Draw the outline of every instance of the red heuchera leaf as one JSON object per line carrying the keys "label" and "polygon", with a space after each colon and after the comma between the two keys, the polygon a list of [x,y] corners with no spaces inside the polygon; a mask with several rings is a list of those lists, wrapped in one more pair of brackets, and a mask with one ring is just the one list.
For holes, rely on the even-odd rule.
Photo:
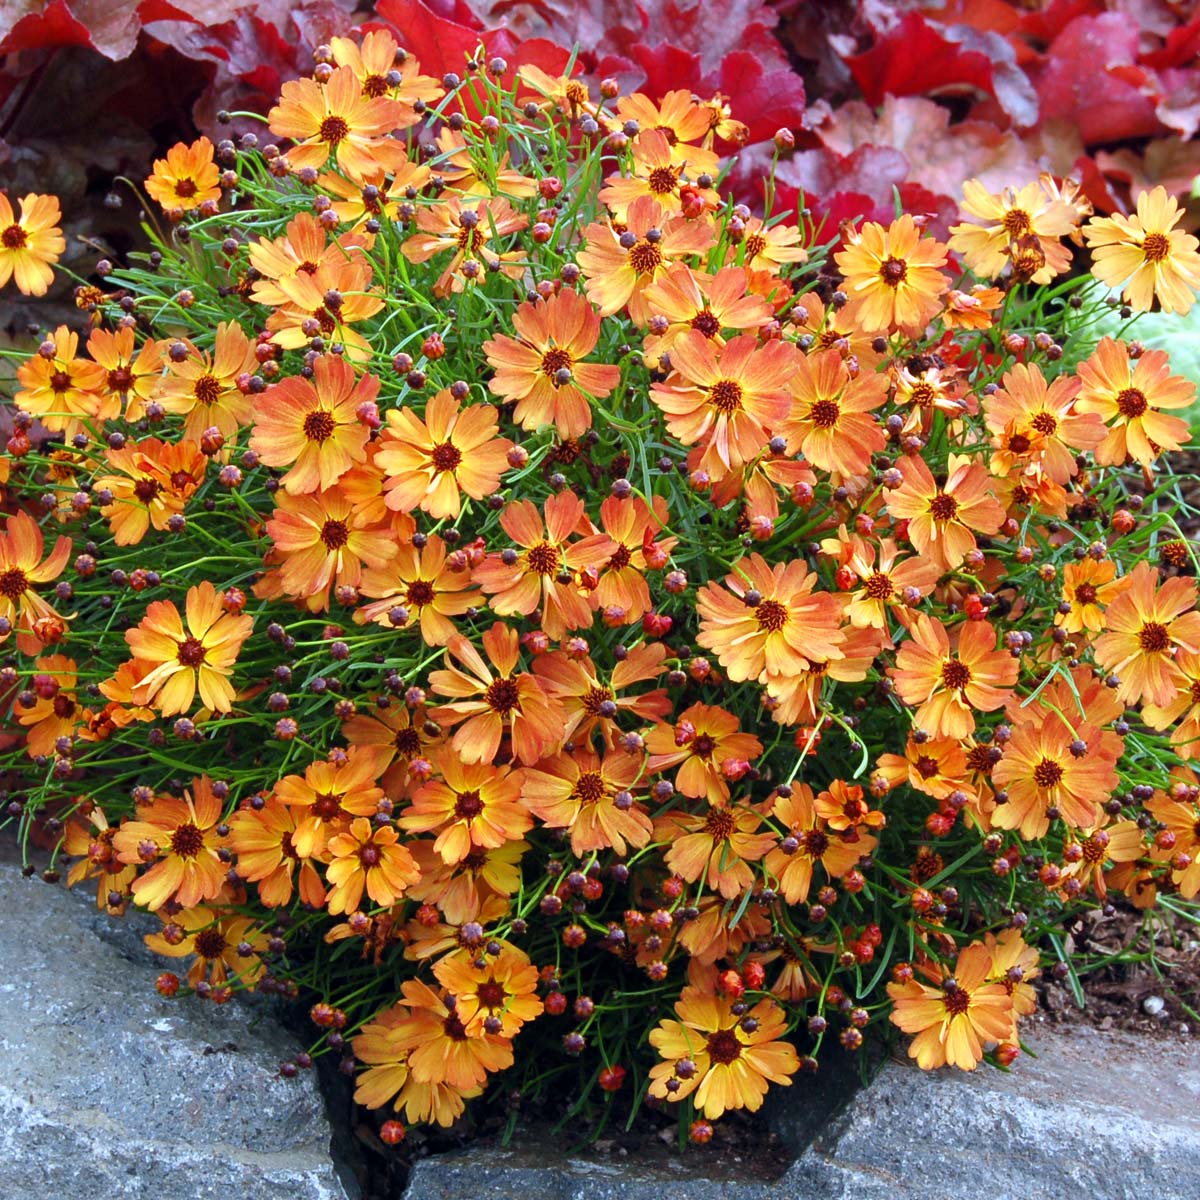
{"label": "red heuchera leaf", "polygon": [[374,14],[394,29],[403,47],[416,57],[423,73],[439,79],[448,73],[462,74],[467,60],[474,52],[481,39],[482,26],[477,23],[469,25],[439,15],[420,0],[379,0]]}
{"label": "red heuchera leaf", "polygon": [[125,58],[133,51],[141,27],[136,9],[124,0],[60,0],[50,0],[45,5],[21,3],[24,14],[11,28],[0,44],[0,55],[25,50],[76,45],[88,47],[115,61]]}
{"label": "red heuchera leaf", "polygon": [[730,99],[734,117],[746,124],[749,130],[748,143],[769,140],[780,127],[800,130],[804,118],[806,102],[803,80],[789,69],[765,70],[756,56],[746,51],[734,51],[723,60],[719,75],[711,79],[701,93],[720,92]]}

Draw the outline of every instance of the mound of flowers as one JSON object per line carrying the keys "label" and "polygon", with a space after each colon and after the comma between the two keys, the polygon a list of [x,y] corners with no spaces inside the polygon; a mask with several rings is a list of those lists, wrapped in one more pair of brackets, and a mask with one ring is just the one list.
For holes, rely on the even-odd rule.
{"label": "mound of flowers", "polygon": [[[1133,216],[1095,217],[1073,181],[1049,177],[995,194],[972,182],[948,242],[926,233],[921,212],[846,223],[830,242],[802,209],[754,214],[723,189],[737,118],[723,97],[630,94],[480,54],[438,78],[381,30],[321,47],[313,75],[285,83],[261,135],[172,147],[145,183],[149,251],[76,291],[83,332],[59,326],[20,362],[2,473],[7,516],[0,540],[4,810],[33,855],[41,846],[114,917],[134,906],[159,917],[160,990],[224,1003],[241,989],[299,998],[310,1010],[314,1043],[285,1076],[332,1052],[392,1143],[413,1123],[453,1124],[467,1104],[553,1097],[560,1111],[634,1120],[642,1103],[675,1111],[694,1142],[712,1138],[712,1122],[817,1068],[822,1045],[900,1036],[922,1068],[1014,1062],[1039,971],[1077,976],[1062,930],[1072,911],[1119,904],[1189,913],[1200,886],[1200,783],[1191,764],[1200,727],[1200,599],[1168,455],[1185,447],[1195,388],[1131,336],[1096,338],[1101,313],[1188,309],[1200,284],[1200,253],[1163,188],[1144,193]],[[53,196],[0,204],[0,277],[42,295],[63,248]]]}

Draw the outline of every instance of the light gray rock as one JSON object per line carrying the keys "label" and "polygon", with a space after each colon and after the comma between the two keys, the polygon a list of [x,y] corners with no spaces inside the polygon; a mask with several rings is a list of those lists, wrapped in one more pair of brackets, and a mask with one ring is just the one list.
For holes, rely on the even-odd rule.
{"label": "light gray rock", "polygon": [[312,1073],[290,1082],[278,1077],[278,1065],[301,1049],[264,1010],[235,1002],[218,1008],[193,999],[168,1001],[158,997],[153,983],[163,963],[141,949],[135,932],[114,933],[97,923],[91,888],[76,893],[21,876],[16,850],[0,841],[0,1199],[5,1200],[325,1200],[347,1200],[349,1194],[330,1157],[331,1130]]}

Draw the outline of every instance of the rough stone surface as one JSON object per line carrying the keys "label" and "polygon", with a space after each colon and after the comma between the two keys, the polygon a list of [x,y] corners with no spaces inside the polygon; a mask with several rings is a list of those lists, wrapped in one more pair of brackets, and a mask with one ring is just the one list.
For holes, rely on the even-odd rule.
{"label": "rough stone surface", "polygon": [[236,1002],[219,1008],[191,999],[165,1001],[156,994],[153,981],[163,965],[140,946],[134,914],[119,926],[94,912],[94,889],[73,892],[21,877],[16,850],[0,841],[0,1198],[14,1200],[349,1200],[330,1155],[331,1130],[313,1077],[290,1081],[278,1078],[278,1064],[299,1049],[266,1012]]}
{"label": "rough stone surface", "polygon": [[[1027,1200],[1031,1196],[1090,1196],[1113,1200],[1193,1200],[1200,1195],[1200,1048],[1186,1041],[1154,1041],[1082,1028],[1063,1031],[1034,1026],[1028,1038],[1037,1057],[1023,1056],[1011,1074],[984,1067],[971,1074],[946,1071],[923,1073],[907,1063],[888,1063],[868,1087],[841,1097],[809,1092],[804,1080],[780,1097],[772,1124],[799,1156],[779,1179],[767,1182],[739,1178],[736,1165],[693,1152],[647,1169],[635,1159],[601,1162],[585,1157],[560,1159],[536,1146],[505,1150],[483,1147],[419,1162],[402,1200],[717,1200],[991,1200]],[[813,1112],[824,1119],[814,1137]]]}

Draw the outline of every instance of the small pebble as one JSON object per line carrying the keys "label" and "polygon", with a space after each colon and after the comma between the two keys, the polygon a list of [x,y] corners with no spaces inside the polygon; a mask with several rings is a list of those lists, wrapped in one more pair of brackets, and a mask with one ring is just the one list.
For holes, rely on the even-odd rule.
{"label": "small pebble", "polygon": [[1157,1017],[1164,1011],[1165,1005],[1164,999],[1159,996],[1153,995],[1144,999],[1142,1003],[1143,1012],[1153,1017]]}

